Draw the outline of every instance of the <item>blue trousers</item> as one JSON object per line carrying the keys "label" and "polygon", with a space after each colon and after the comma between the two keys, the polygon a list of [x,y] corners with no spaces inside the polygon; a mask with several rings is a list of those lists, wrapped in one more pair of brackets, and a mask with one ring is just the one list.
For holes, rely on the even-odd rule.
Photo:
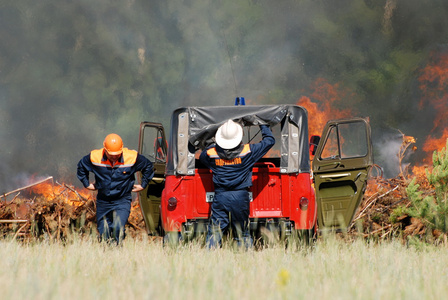
{"label": "blue trousers", "polygon": [[233,237],[239,247],[243,245],[246,248],[252,247],[253,242],[250,235],[249,226],[250,200],[249,195],[247,190],[238,190],[236,191],[215,191],[215,195],[214,200],[211,206],[211,215],[207,234],[206,243],[209,248],[216,248],[221,246],[222,236],[231,228],[233,233]]}
{"label": "blue trousers", "polygon": [[111,201],[97,199],[97,216],[96,214],[97,222],[97,228],[100,235],[100,240],[104,240],[109,241],[113,240],[119,244],[125,237],[125,224],[127,223],[130,213],[132,198],[131,196]]}

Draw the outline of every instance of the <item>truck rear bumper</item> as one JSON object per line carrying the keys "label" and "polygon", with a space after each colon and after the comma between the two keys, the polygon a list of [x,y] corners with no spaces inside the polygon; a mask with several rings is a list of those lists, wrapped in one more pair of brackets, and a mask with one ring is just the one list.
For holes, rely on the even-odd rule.
{"label": "truck rear bumper", "polygon": [[[249,223],[251,235],[256,237],[261,235],[262,231],[268,230],[274,234],[278,234],[281,238],[290,236],[294,230],[294,222],[288,219],[284,218],[251,218]],[[197,219],[195,220],[188,220],[184,223],[182,225],[181,233],[184,239],[192,239],[198,237],[207,233],[208,227],[208,219]]]}

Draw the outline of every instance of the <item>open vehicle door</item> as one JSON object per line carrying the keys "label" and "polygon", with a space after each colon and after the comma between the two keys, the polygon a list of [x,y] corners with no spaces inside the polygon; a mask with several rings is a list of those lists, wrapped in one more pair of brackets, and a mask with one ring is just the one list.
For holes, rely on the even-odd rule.
{"label": "open vehicle door", "polygon": [[359,118],[355,119],[350,119],[331,121],[327,123],[324,129],[313,160],[313,166],[314,180],[316,195],[318,218],[318,224],[321,228],[330,227],[338,229],[347,228],[351,222],[358,207],[362,199],[366,188],[369,171],[373,163],[373,157],[371,139],[371,130],[368,121],[364,119]]}
{"label": "open vehicle door", "polygon": [[167,152],[167,142],[165,138],[164,128],[161,123],[143,122],[140,125],[138,152],[146,157],[153,163],[154,171],[154,178],[149,182],[148,187],[139,193],[139,202],[143,217],[146,224],[147,233],[152,235],[157,234],[161,234],[160,213],[161,194],[165,183],[165,175]]}

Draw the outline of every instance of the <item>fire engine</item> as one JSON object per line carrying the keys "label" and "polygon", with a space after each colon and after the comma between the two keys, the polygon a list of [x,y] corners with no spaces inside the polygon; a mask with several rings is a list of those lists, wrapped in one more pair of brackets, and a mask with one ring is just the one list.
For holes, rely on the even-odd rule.
{"label": "fire engine", "polygon": [[249,119],[253,121],[244,121],[244,143],[254,143],[260,141],[259,124],[269,124],[276,139],[275,145],[253,168],[253,184],[250,190],[250,229],[253,236],[258,239],[265,230],[274,231],[281,239],[298,234],[309,237],[319,228],[343,229],[349,226],[362,199],[373,160],[370,125],[367,119],[357,118],[329,121],[325,126],[321,136],[308,137],[308,111],[300,105],[244,105],[177,108],[172,114],[169,140],[166,139],[163,124],[143,121],[140,126],[138,151],[150,159],[154,165],[155,175],[148,187],[139,194],[139,200],[148,235],[163,235],[174,234],[186,240],[202,235],[207,230],[210,208],[214,193],[211,171],[202,165],[198,158],[201,151],[214,141],[214,135],[219,126],[229,119],[238,122]]}

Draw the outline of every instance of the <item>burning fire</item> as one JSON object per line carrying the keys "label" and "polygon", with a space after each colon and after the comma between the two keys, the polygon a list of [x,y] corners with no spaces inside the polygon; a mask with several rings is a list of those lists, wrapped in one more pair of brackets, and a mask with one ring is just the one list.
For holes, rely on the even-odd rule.
{"label": "burning fire", "polygon": [[[446,144],[448,137],[448,111],[447,107],[448,99],[448,53],[434,53],[430,63],[421,70],[421,74],[418,78],[422,95],[419,105],[420,109],[430,106],[436,113],[433,123],[433,127],[425,141],[422,150],[426,155],[421,164],[412,167],[412,173],[416,176],[426,176],[426,169],[431,168],[432,162],[432,155],[435,150],[440,151]],[[349,109],[338,109],[344,100],[352,98],[352,93],[348,90],[344,90],[337,84],[331,84],[323,78],[319,78],[312,84],[312,93],[308,96],[303,96],[299,99],[297,104],[305,107],[308,111],[310,116],[309,121],[309,135],[320,135],[327,121],[334,119],[352,117],[357,113]],[[400,149],[398,154],[400,162],[404,157],[406,150],[411,150],[415,152],[417,148],[415,145],[416,141],[414,137],[403,135],[403,145],[407,145],[405,149]]]}
{"label": "burning fire", "polygon": [[437,138],[430,136],[426,139],[425,144],[423,147],[423,150],[428,153],[432,155],[433,151],[437,150],[441,150],[446,145],[446,141],[448,137],[448,128],[444,128],[442,134],[441,138]]}
{"label": "burning fire", "polygon": [[340,89],[339,84],[332,85],[322,78],[318,78],[312,85],[313,92],[311,93],[310,97],[302,96],[299,100],[297,104],[306,108],[311,117],[308,119],[309,127],[309,136],[318,135],[320,136],[325,125],[330,120],[352,117],[354,112],[350,109],[337,109],[339,103],[351,95],[350,91]]}
{"label": "burning fire", "polygon": [[66,184],[58,184],[56,187],[52,182],[44,181],[46,182],[39,183],[30,187],[30,193],[35,196],[40,196],[45,198],[48,200],[53,200],[58,197],[64,199],[68,203],[72,205],[79,206],[84,202],[81,200],[87,200],[92,199],[92,194],[87,191],[77,189]]}
{"label": "burning fire", "polygon": [[38,195],[48,199],[53,199],[57,196],[56,195],[53,184],[47,183],[49,182],[43,182],[45,183],[41,183],[30,188],[32,194]]}
{"label": "burning fire", "polygon": [[[422,110],[426,105],[430,105],[437,112],[433,122],[433,127],[431,131],[432,135],[428,136],[425,142],[422,150],[427,153],[427,157],[425,159],[425,163],[432,163],[432,153],[436,150],[440,150],[445,147],[448,136],[448,111],[447,107],[448,99],[448,53],[432,53],[431,62],[423,69],[418,79],[420,83],[419,87],[422,93],[422,97],[419,106]],[[437,136],[433,135],[437,132]]]}

